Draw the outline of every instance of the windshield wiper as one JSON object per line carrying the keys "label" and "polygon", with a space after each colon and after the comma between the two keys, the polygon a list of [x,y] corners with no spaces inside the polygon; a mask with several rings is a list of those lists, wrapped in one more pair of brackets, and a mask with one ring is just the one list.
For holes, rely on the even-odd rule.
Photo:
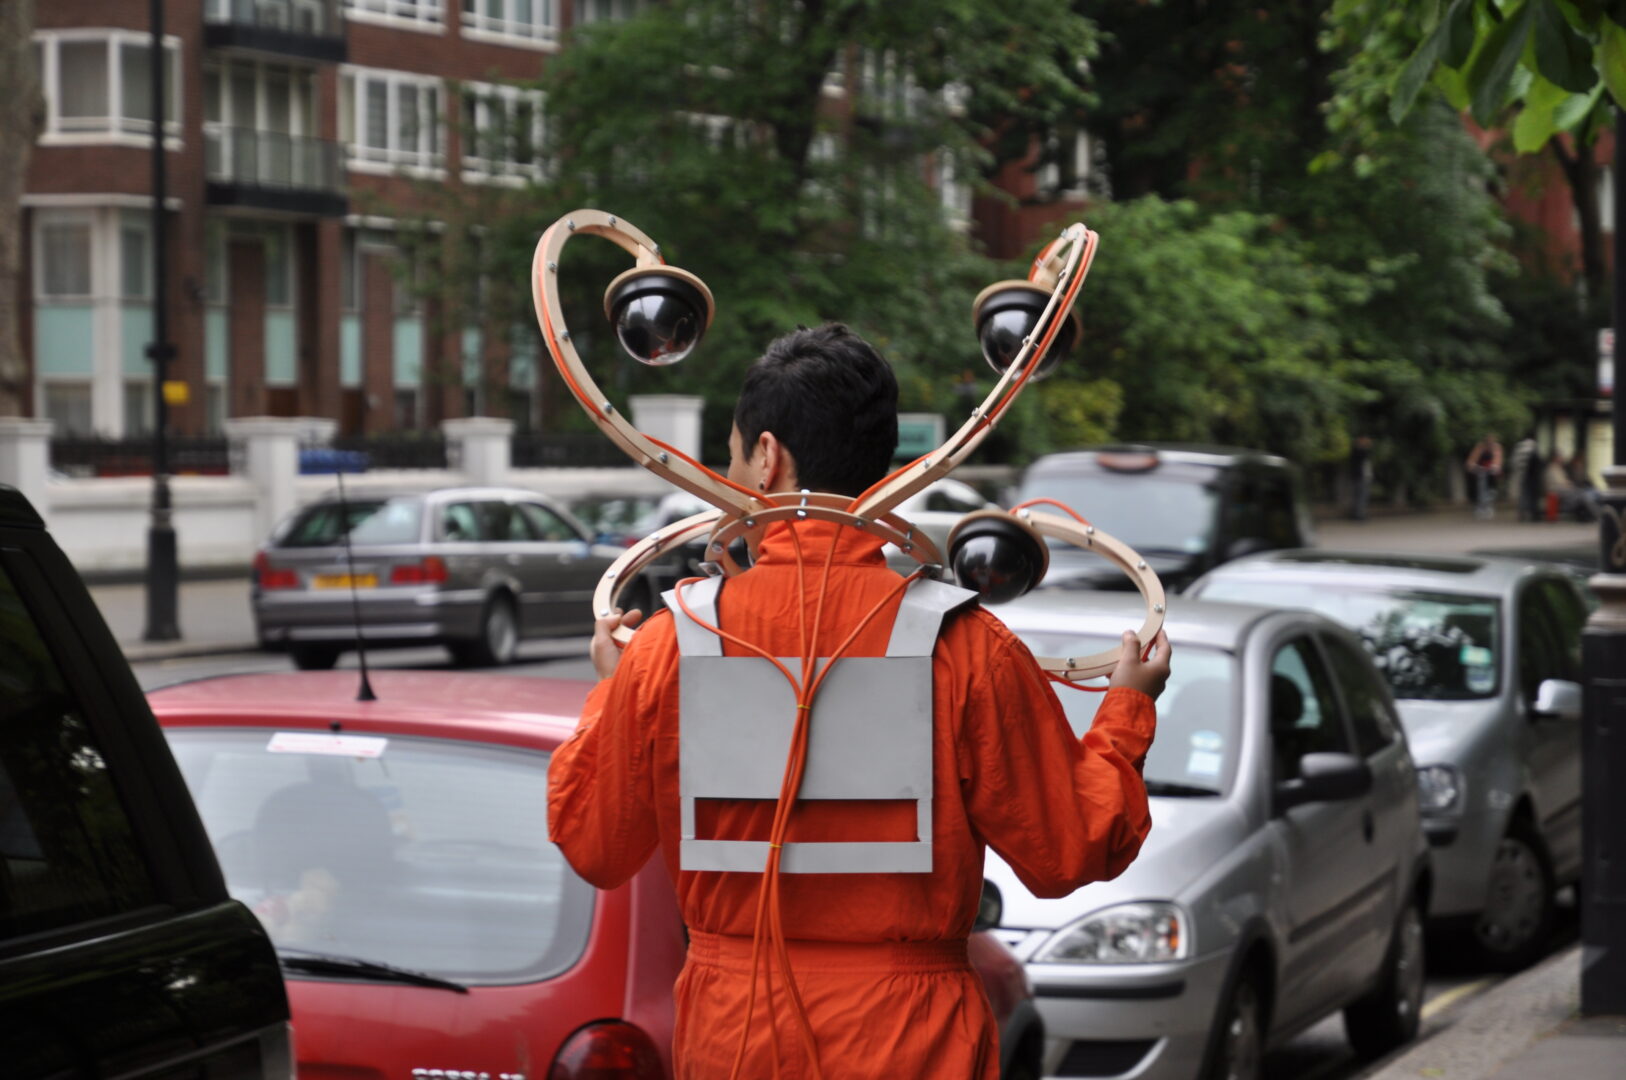
{"label": "windshield wiper", "polygon": [[1208,788],[1180,783],[1155,780],[1146,780],[1145,785],[1148,795],[1174,797],[1215,797],[1221,795],[1219,791]]}
{"label": "windshield wiper", "polygon": [[381,982],[394,982],[447,990],[465,994],[469,992],[467,987],[455,982],[422,972],[364,959],[278,946],[277,952],[282,966],[287,971],[301,974],[358,976]]}

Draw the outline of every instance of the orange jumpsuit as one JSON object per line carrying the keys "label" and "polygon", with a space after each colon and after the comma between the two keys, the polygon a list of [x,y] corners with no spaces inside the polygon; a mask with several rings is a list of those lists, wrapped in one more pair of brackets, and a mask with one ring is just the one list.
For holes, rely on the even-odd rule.
{"label": "orange jumpsuit", "polygon": [[[934,730],[933,872],[926,874],[781,874],[782,912],[792,960],[827,1080],[906,1077],[994,1080],[998,1073],[997,1031],[982,985],[967,962],[965,944],[979,905],[985,844],[993,847],[1037,896],[1060,897],[1088,882],[1115,877],[1134,859],[1151,823],[1140,769],[1155,729],[1155,707],[1147,695],[1123,687],[1109,691],[1084,739],[1075,738],[1051,687],[1025,647],[993,616],[978,608],[946,619],[933,656]],[[549,776],[549,834],[581,877],[604,889],[626,882],[660,846],[691,935],[689,956],[676,988],[675,1066],[678,1080],[727,1080],[745,1016],[759,874],[679,871],[678,651],[672,618],[663,612],[648,620],[625,650],[615,674],[592,690],[575,734],[553,756]],[[797,526],[805,567],[805,594],[798,596],[795,556],[788,524],[770,525],[754,568],[723,585],[718,610],[722,628],[781,657],[799,655],[798,606],[805,601],[811,627],[829,545],[835,543],[819,653],[827,656],[900,579],[884,562],[880,539],[854,529],[811,520]],[[786,840],[914,840],[915,804],[809,801],[798,803]],[[767,840],[774,811],[771,801],[700,806],[695,827],[702,838]],[[761,978],[743,1077],[769,1078],[775,1051]],[[789,1080],[811,1076],[777,975],[779,1074]],[[883,610],[857,638],[848,656],[884,656],[893,618]],[[726,655],[750,655],[729,643]]]}

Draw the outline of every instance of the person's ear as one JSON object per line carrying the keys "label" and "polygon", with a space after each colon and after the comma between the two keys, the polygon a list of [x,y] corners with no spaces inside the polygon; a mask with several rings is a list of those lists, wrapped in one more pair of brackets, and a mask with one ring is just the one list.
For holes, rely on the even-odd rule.
{"label": "person's ear", "polygon": [[778,490],[783,458],[782,446],[776,436],[768,431],[763,431],[759,435],[751,457],[760,461],[759,490],[766,491]]}

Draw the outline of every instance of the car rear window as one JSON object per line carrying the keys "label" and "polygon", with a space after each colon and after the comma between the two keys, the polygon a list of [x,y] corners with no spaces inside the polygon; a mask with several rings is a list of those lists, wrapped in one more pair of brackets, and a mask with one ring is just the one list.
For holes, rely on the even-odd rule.
{"label": "car rear window", "polygon": [[1489,698],[1498,693],[1501,656],[1501,604],[1494,598],[1421,590],[1368,588],[1326,580],[1300,583],[1219,578],[1202,588],[1202,598],[1313,610],[1348,627],[1358,635],[1397,699],[1457,700]]}
{"label": "car rear window", "polygon": [[[1143,774],[1151,794],[1186,795],[1225,794],[1234,778],[1241,738],[1236,706],[1236,664],[1232,655],[1213,649],[1183,645],[1177,648],[1166,689],[1158,701],[1158,734],[1147,756]],[[1017,632],[1037,656],[1084,656],[1120,645],[1116,638]],[[1057,691],[1074,732],[1081,738],[1093,722],[1103,694],[1057,687]]]}
{"label": "car rear window", "polygon": [[[1102,530],[1144,554],[1196,555],[1208,551],[1215,519],[1216,477],[1159,471],[1119,474],[1109,473],[1040,474],[1029,479],[1021,489],[1020,499],[1051,498],[1066,504]],[[1051,540],[1052,548],[1068,551],[1076,550],[1069,542]]]}
{"label": "car rear window", "polygon": [[353,545],[405,544],[418,543],[421,534],[422,500],[414,496],[388,499],[354,500],[342,506],[337,502],[319,503],[306,508],[276,540],[276,545],[282,547],[326,547],[340,544],[347,528]]}
{"label": "car rear window", "polygon": [[590,926],[594,890],[571,870],[545,835],[547,753],[443,739],[351,736],[263,729],[173,728],[165,730],[220,860],[230,892],[256,912],[279,949],[314,951],[395,965],[467,984],[503,984],[535,981],[565,971],[581,956]]}

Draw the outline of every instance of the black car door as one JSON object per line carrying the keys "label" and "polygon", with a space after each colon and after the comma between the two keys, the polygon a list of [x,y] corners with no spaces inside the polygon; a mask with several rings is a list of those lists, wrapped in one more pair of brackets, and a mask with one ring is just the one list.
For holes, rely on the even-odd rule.
{"label": "black car door", "polygon": [[179,1076],[261,1077],[277,1066],[287,1077],[287,1004],[275,955],[253,915],[228,897],[209,844],[172,757],[124,659],[70,565],[40,529],[0,529],[0,1057],[7,1077]]}

